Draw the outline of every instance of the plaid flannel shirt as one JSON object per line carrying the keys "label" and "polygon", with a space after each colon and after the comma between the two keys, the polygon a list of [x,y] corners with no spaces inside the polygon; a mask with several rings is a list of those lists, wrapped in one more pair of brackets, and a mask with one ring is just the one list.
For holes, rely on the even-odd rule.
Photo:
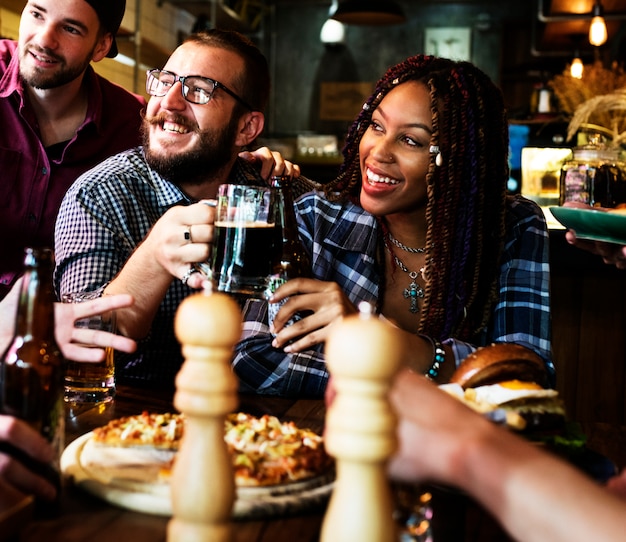
{"label": "plaid flannel shirt", "polygon": [[[188,205],[193,202],[176,186],[149,168],[145,160],[142,147],[137,147],[109,158],[80,177],[72,186],[63,200],[55,229],[55,290],[58,297],[68,292],[103,290],[124,265],[134,250],[144,239],[153,225],[167,210],[176,205]],[[193,291],[175,278],[171,284],[154,318],[149,336],[140,341],[136,354],[130,355],[116,352],[116,379],[118,383],[154,387],[173,388],[175,376],[182,363],[181,349],[174,333],[174,316],[181,301]],[[265,185],[258,173],[245,161],[238,159],[230,176],[230,182],[240,184]]]}
{"label": "plaid flannel shirt", "polygon": [[[478,347],[495,342],[513,342],[529,347],[541,355],[550,374],[555,374],[551,356],[548,232],[542,211],[532,202],[519,196],[509,198],[506,222],[507,233],[500,273],[500,297],[494,309],[489,328],[485,330],[479,344],[469,344],[451,337],[442,342],[452,347],[457,365]],[[375,218],[356,205],[329,202],[318,193],[309,193],[296,202],[299,232],[306,249],[312,257],[312,275],[317,279],[337,282],[355,305],[364,300],[376,305],[382,278],[376,259],[379,231]],[[267,322],[267,302],[254,300],[246,303],[242,339],[237,346],[233,365],[243,391],[288,396],[322,396],[328,379],[322,344],[303,353],[288,354],[271,346],[272,339]]]}

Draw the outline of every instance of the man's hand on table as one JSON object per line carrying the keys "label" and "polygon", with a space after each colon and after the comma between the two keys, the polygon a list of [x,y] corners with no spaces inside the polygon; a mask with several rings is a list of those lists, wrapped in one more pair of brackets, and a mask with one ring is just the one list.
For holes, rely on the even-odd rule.
{"label": "man's hand on table", "polygon": [[56,490],[54,486],[42,477],[30,470],[22,463],[7,452],[7,449],[12,448],[24,454],[33,460],[45,464],[51,462],[54,456],[54,451],[52,447],[39,433],[22,421],[10,416],[0,415],[0,480],[24,493],[31,494],[50,501],[56,497]]}

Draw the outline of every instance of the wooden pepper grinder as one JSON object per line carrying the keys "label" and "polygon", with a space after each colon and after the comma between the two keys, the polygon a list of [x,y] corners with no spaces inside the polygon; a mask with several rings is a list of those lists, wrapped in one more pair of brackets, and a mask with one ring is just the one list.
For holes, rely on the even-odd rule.
{"label": "wooden pepper grinder", "polygon": [[231,525],[232,508],[235,498],[235,486],[231,461],[224,439],[225,416],[238,406],[237,390],[238,384],[231,367],[234,346],[241,335],[241,314],[236,302],[224,293],[200,293],[189,296],[181,304],[175,317],[175,332],[181,344],[185,361],[176,378],[175,407],[186,416],[185,432],[177,456],[172,475],[171,492],[173,515],[167,526],[168,542],[225,542],[232,540]]}
{"label": "wooden pepper grinder", "polygon": [[393,506],[391,493],[386,473],[386,462],[397,447],[396,430],[397,419],[386,397],[392,380],[400,366],[404,349],[400,331],[371,314],[371,306],[365,302],[359,306],[360,314],[346,318],[332,329],[326,344],[326,360],[337,393],[326,415],[325,444],[328,452],[335,457],[337,473],[335,485],[322,526],[321,541],[397,542],[397,529],[392,517]]}

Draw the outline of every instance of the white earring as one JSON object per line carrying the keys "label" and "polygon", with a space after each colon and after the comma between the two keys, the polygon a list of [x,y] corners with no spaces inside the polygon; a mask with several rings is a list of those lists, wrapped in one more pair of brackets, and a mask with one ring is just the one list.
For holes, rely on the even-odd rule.
{"label": "white earring", "polygon": [[429,152],[432,154],[436,154],[435,161],[436,166],[441,166],[443,162],[443,159],[441,153],[439,149],[439,146],[435,145],[431,145],[429,148]]}

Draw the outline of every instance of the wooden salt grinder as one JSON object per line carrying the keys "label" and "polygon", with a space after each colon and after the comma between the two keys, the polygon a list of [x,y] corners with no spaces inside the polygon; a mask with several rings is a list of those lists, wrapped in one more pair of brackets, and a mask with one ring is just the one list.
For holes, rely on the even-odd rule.
{"label": "wooden salt grinder", "polygon": [[223,293],[199,293],[190,296],[181,303],[175,318],[175,332],[180,342],[185,360],[176,378],[175,407],[186,416],[185,432],[177,456],[172,475],[171,492],[173,516],[168,524],[167,537],[169,542],[227,542],[232,539],[231,524],[232,509],[235,498],[235,487],[232,466],[224,439],[224,417],[238,406],[237,390],[238,384],[231,367],[234,346],[241,335],[241,314],[236,302]]}
{"label": "wooden salt grinder", "polygon": [[370,314],[369,305],[360,306],[361,314],[345,318],[332,329],[326,344],[326,360],[337,393],[327,413],[325,436],[326,449],[336,458],[337,477],[322,527],[321,542],[351,541],[368,542],[396,542],[397,530],[392,517],[393,509],[391,493],[386,473],[386,462],[397,447],[396,431],[397,419],[387,399],[387,394],[392,380],[401,364],[403,349],[400,331]]}

